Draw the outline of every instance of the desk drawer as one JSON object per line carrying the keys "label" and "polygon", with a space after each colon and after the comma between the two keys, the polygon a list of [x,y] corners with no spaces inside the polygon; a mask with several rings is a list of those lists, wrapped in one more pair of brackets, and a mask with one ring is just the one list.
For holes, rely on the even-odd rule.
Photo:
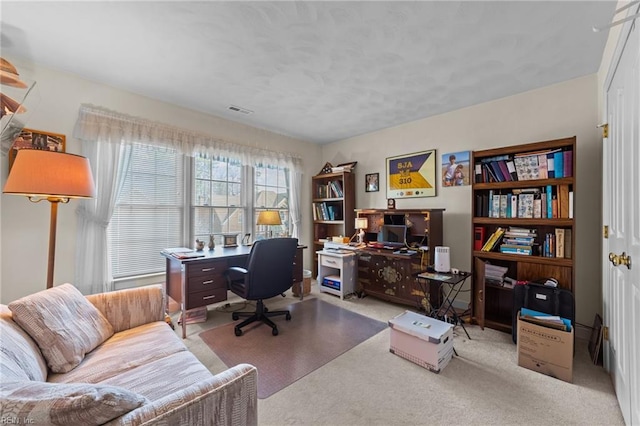
{"label": "desk drawer", "polygon": [[210,290],[187,294],[186,310],[194,309],[195,308],[212,304],[217,303],[223,301],[227,299],[227,292],[226,288],[215,288]]}
{"label": "desk drawer", "polygon": [[220,288],[227,289],[227,281],[225,277],[221,274],[216,274],[196,276],[193,276],[188,279],[186,293],[195,293],[203,291],[208,291]]}
{"label": "desk drawer", "polygon": [[227,268],[227,263],[225,259],[213,259],[209,260],[186,262],[187,274],[187,278],[189,281],[192,277],[205,276],[222,276],[224,272]]}
{"label": "desk drawer", "polygon": [[320,255],[320,261],[321,265],[330,267],[338,269],[342,269],[343,263],[343,259],[340,257],[333,257],[324,255]]}

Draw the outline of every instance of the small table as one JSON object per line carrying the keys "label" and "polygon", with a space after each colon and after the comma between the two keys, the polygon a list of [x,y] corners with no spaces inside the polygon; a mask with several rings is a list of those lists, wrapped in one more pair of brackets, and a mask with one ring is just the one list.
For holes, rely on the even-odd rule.
{"label": "small table", "polygon": [[468,338],[471,339],[464,325],[464,321],[459,316],[453,305],[466,280],[472,274],[465,272],[459,272],[458,274],[433,272],[422,272],[417,274],[416,281],[422,288],[423,294],[427,293],[426,288],[423,287],[425,284],[429,286],[433,282],[440,286],[440,290],[444,290],[444,285],[448,286],[448,291],[442,291],[443,297],[442,304],[438,307],[434,307],[429,300],[430,315],[435,318],[445,321],[452,317],[454,325],[460,324]]}

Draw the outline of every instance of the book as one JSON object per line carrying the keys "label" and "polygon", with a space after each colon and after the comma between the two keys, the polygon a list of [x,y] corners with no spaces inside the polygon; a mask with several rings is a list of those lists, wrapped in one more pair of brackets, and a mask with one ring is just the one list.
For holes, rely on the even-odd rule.
{"label": "book", "polygon": [[482,164],[479,163],[474,166],[474,169],[475,183],[481,183],[483,182],[482,173]]}
{"label": "book", "polygon": [[569,218],[573,218],[574,216],[574,193],[573,191],[569,191],[569,195],[568,199],[569,199],[568,216]]}
{"label": "book", "polygon": [[568,228],[564,230],[564,257],[568,259],[572,259],[572,230]]}
{"label": "book", "polygon": [[552,186],[547,184],[546,189],[546,197],[547,203],[546,207],[547,211],[546,218],[553,218],[552,209]]}
{"label": "book", "polygon": [[482,249],[483,243],[485,236],[485,228],[481,226],[477,226],[475,227],[474,228],[474,250],[480,251]]}
{"label": "book", "polygon": [[518,217],[518,196],[512,194],[511,197],[511,217]]}
{"label": "book", "polygon": [[493,249],[498,243],[502,237],[505,231],[502,227],[498,227],[495,232],[491,235],[485,244],[482,248],[482,251],[484,251],[488,252],[493,250]]}
{"label": "book", "polygon": [[512,181],[513,179],[510,172],[509,171],[506,161],[502,160],[504,161],[498,161],[498,165],[503,176],[505,181]]}
{"label": "book", "polygon": [[525,156],[514,156],[514,163],[516,170],[518,180],[527,180],[538,179],[539,177],[538,159],[537,155],[529,155]]}
{"label": "book", "polygon": [[555,169],[554,156],[551,152],[551,154],[547,154],[547,172],[548,178],[555,178]]}
{"label": "book", "polygon": [[539,178],[542,179],[546,179],[548,178],[547,167],[547,163],[546,154],[539,154],[538,156],[539,170]]}
{"label": "book", "polygon": [[555,253],[555,257],[562,258],[566,257],[565,256],[565,229],[561,228],[556,228],[555,231],[555,242],[556,248]]}
{"label": "book", "polygon": [[509,197],[505,194],[501,194],[503,195],[500,195],[499,216],[501,218],[507,218],[507,208],[508,204],[507,197]]}
{"label": "book", "polygon": [[564,170],[563,155],[562,151],[559,151],[554,153],[554,155],[555,178],[560,178],[564,177]]}
{"label": "book", "polygon": [[183,252],[171,253],[171,256],[176,258],[179,259],[186,259],[203,257],[206,255],[202,252],[192,251],[188,252]]}
{"label": "book", "polygon": [[565,184],[562,184],[557,186],[558,208],[558,217],[563,218],[569,218],[569,185]]}
{"label": "book", "polygon": [[511,176],[511,180],[513,181],[517,181],[518,179],[516,170],[515,165],[513,159],[506,161],[506,165],[509,173]]}
{"label": "book", "polygon": [[491,217],[494,218],[500,218],[500,208],[501,202],[500,204],[501,196],[498,194],[494,195],[493,196],[491,208]]}
{"label": "book", "polygon": [[563,175],[565,177],[572,177],[573,175],[573,152],[572,148],[567,150],[563,151],[563,162],[564,166]]}

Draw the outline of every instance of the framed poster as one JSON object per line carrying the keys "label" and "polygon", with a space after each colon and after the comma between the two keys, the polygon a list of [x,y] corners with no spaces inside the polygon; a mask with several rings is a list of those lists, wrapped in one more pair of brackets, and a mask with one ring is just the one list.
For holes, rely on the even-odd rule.
{"label": "framed poster", "polygon": [[387,172],[387,191],[386,198],[391,199],[426,197],[436,196],[436,149],[393,157],[386,158]]}
{"label": "framed poster", "polygon": [[443,154],[441,162],[442,166],[442,183],[443,187],[461,186],[470,185],[470,151],[465,151],[463,152],[459,152]]}
{"label": "framed poster", "polygon": [[9,170],[10,170],[16,156],[18,150],[23,149],[31,149],[46,150],[58,152],[65,152],[65,145],[66,139],[66,135],[37,130],[28,129],[24,128],[15,140],[9,152]]}

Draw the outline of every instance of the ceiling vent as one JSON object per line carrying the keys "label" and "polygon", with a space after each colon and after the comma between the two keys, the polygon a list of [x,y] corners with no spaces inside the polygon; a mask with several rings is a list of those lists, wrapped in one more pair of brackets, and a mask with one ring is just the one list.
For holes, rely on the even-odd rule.
{"label": "ceiling vent", "polygon": [[253,111],[240,107],[232,105],[231,104],[228,108],[229,110],[247,115],[252,114],[253,112]]}

